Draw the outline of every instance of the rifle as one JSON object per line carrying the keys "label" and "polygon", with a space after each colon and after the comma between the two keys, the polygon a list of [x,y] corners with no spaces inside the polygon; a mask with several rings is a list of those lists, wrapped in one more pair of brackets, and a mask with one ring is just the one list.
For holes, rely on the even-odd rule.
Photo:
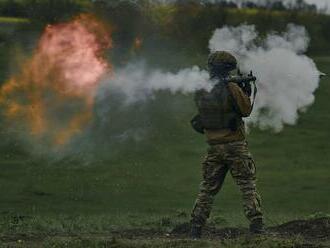
{"label": "rifle", "polygon": [[254,106],[257,93],[257,89],[256,82],[257,78],[253,74],[252,69],[249,74],[245,75],[241,73],[239,69],[238,68],[237,75],[233,76],[229,76],[221,79],[220,81],[226,84],[231,82],[234,83],[238,84],[239,87],[242,88],[245,93],[249,96],[251,96],[252,92],[252,89],[251,84],[255,85],[254,86],[253,94],[253,98],[252,109]]}
{"label": "rifle", "polygon": [[231,82],[234,83],[238,84],[240,87],[245,88],[243,87],[247,85],[245,84],[249,84],[251,83],[255,84],[257,78],[254,76],[252,71],[250,71],[250,73],[246,75],[243,75],[239,69],[237,75],[233,76],[229,76],[221,79],[222,82],[227,83]]}

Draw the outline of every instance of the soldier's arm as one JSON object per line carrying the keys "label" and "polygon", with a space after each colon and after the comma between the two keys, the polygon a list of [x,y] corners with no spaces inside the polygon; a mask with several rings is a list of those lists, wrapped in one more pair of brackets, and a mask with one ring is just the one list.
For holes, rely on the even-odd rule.
{"label": "soldier's arm", "polygon": [[236,109],[242,117],[247,117],[251,114],[252,110],[252,107],[250,99],[237,84],[233,83],[229,83],[228,86],[228,88],[234,101],[234,104]]}

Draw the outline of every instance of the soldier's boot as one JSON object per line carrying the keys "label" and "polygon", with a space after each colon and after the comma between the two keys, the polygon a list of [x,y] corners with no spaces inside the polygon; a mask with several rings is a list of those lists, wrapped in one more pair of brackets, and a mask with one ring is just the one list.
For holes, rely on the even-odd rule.
{"label": "soldier's boot", "polygon": [[251,233],[256,234],[264,234],[265,232],[265,225],[264,227],[263,219],[262,218],[258,218],[253,220],[252,220],[250,224],[250,228],[249,229]]}
{"label": "soldier's boot", "polygon": [[190,234],[190,238],[196,240],[201,238],[202,232],[202,227],[200,226],[192,225],[191,228]]}

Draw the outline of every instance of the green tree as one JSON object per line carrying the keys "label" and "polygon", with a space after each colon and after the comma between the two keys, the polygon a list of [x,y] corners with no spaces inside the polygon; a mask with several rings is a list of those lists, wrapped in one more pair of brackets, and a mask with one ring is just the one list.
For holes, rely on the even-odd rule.
{"label": "green tree", "polygon": [[82,6],[74,0],[27,0],[25,6],[26,16],[30,18],[31,20],[44,23],[52,23],[57,22],[70,17],[82,11]]}

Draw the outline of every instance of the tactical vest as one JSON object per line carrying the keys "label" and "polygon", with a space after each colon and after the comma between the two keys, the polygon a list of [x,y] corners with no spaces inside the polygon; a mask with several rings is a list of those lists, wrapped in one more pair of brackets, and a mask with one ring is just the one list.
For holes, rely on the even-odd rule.
{"label": "tactical vest", "polygon": [[231,101],[231,96],[228,88],[225,83],[219,82],[213,88],[210,92],[203,90],[196,92],[195,100],[198,109],[202,124],[205,129],[230,129],[234,131],[238,128],[240,123],[242,120],[237,111],[235,111],[233,103]]}

